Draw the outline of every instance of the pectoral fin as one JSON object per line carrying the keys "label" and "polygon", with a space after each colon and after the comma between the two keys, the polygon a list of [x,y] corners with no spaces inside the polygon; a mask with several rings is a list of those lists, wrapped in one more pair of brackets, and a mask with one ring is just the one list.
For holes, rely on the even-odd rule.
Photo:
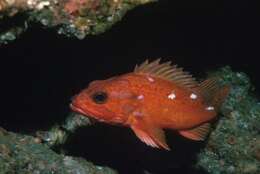
{"label": "pectoral fin", "polygon": [[164,131],[161,129],[147,123],[146,123],[142,120],[136,120],[131,126],[132,129],[138,138],[143,142],[150,146],[157,148],[163,148],[167,150],[170,150],[166,142],[165,135]]}
{"label": "pectoral fin", "polygon": [[185,137],[196,141],[201,141],[205,139],[208,133],[210,128],[210,124],[209,123],[205,123],[203,124],[198,127],[191,129],[187,130],[179,131],[180,134]]}

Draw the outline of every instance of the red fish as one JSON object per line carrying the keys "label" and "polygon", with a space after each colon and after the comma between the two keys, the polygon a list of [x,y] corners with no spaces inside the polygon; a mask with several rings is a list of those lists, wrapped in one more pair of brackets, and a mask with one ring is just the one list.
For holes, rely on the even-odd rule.
{"label": "red fish", "polygon": [[111,124],[118,124],[131,128],[139,139],[148,145],[158,148],[170,149],[166,143],[165,134],[163,129],[171,129],[177,131],[184,137],[194,140],[204,140],[208,133],[210,128],[210,122],[215,118],[220,107],[229,91],[229,86],[222,87],[218,85],[216,78],[211,78],[199,83],[188,73],[179,68],[175,65],[171,65],[171,62],[160,63],[160,58],[150,63],[146,61],[139,66],[136,66],[133,72],[114,77],[106,80],[93,81],[90,85],[74,98],[71,104],[71,109],[86,116],[91,117],[99,121]]}

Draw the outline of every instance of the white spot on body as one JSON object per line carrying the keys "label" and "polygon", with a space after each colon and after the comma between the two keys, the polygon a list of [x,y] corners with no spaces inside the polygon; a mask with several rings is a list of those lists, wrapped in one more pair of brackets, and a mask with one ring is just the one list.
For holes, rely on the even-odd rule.
{"label": "white spot on body", "polygon": [[197,95],[193,93],[190,95],[190,98],[194,100],[197,99]]}
{"label": "white spot on body", "polygon": [[147,77],[148,81],[152,82],[156,81],[151,77]]}
{"label": "white spot on body", "polygon": [[119,123],[123,120],[119,117],[115,117],[111,120],[115,122],[119,122]]}
{"label": "white spot on body", "polygon": [[140,117],[144,115],[142,113],[138,111],[134,111],[133,114],[134,116],[139,117]]}
{"label": "white spot on body", "polygon": [[144,98],[144,96],[142,95],[140,95],[136,98],[139,100],[145,99]]}
{"label": "white spot on body", "polygon": [[209,111],[215,110],[214,109],[214,107],[213,106],[209,106],[205,109]]}
{"label": "white spot on body", "polygon": [[172,100],[176,98],[176,95],[173,93],[172,93],[168,95],[168,99],[171,99]]}

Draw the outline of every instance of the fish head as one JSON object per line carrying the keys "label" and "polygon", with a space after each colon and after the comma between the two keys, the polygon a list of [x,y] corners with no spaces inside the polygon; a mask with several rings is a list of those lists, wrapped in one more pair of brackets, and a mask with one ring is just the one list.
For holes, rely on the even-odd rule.
{"label": "fish head", "polygon": [[70,106],[72,110],[79,113],[102,122],[113,123],[125,123],[128,118],[127,112],[134,110],[133,104],[135,100],[135,95],[131,91],[129,81],[125,79],[119,77],[115,77],[105,80],[99,80],[91,82],[87,88],[83,90],[77,95],[73,99]]}

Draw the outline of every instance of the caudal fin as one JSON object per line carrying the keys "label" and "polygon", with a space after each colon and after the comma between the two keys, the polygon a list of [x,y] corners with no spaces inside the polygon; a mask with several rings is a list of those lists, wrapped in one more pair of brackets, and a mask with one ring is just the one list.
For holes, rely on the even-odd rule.
{"label": "caudal fin", "polygon": [[220,108],[222,104],[228,95],[230,90],[230,86],[226,85],[227,86],[221,86],[218,81],[218,78],[214,77],[206,80],[199,84],[198,88],[197,86],[197,91],[202,95],[206,103],[210,105],[210,106],[214,106],[214,108],[218,111]]}

